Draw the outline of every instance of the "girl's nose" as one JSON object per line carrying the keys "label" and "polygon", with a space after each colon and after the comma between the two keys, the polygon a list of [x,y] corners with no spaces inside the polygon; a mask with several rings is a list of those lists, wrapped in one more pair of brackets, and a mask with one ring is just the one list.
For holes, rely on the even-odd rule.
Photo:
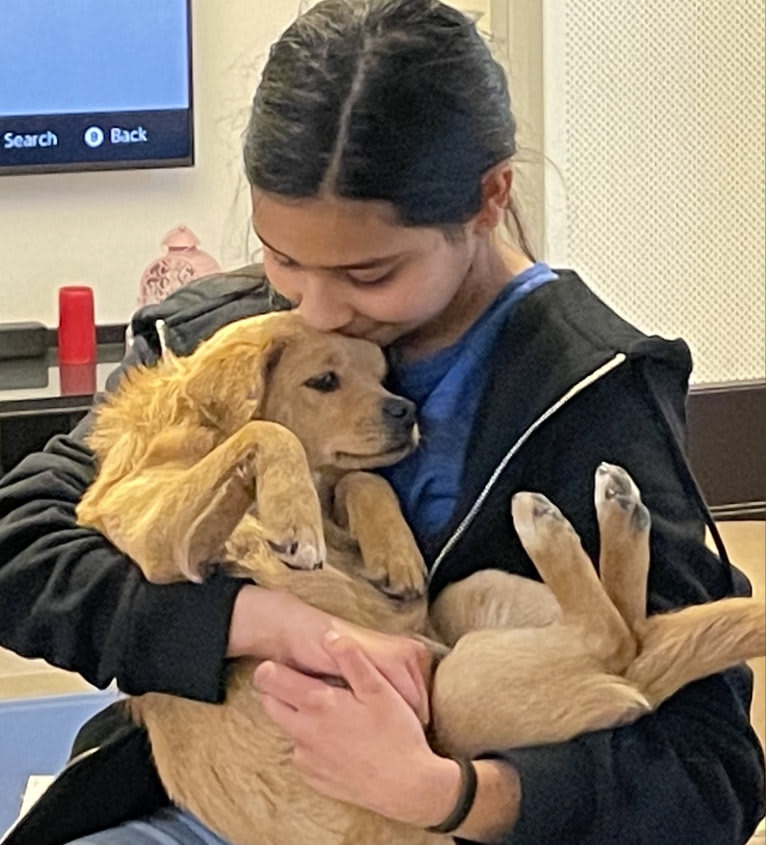
{"label": "girl's nose", "polygon": [[297,310],[308,325],[320,331],[331,331],[341,329],[350,322],[353,316],[353,310],[338,293],[332,280],[324,278],[312,272],[306,272],[303,276],[297,298]]}

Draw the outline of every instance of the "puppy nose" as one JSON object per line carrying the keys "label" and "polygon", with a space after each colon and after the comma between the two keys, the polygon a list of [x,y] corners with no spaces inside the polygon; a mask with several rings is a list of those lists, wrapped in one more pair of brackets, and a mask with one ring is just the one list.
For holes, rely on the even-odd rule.
{"label": "puppy nose", "polygon": [[382,409],[384,417],[388,418],[401,426],[412,426],[415,422],[415,405],[411,401],[401,398],[393,397],[384,400]]}

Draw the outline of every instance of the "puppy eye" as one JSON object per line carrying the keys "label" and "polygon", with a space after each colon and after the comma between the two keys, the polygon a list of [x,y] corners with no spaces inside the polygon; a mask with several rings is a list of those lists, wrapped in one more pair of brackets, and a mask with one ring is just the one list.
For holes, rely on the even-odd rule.
{"label": "puppy eye", "polygon": [[304,382],[305,386],[323,393],[328,393],[338,390],[340,386],[340,380],[337,374],[333,371],[329,371],[318,376],[310,378]]}

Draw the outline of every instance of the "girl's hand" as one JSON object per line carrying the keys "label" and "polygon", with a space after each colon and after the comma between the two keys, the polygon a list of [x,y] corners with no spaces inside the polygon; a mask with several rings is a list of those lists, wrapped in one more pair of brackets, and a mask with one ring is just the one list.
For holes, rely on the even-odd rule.
{"label": "girl's hand", "polygon": [[228,657],[250,656],[274,661],[310,674],[338,674],[338,665],[325,647],[325,637],[332,633],[351,639],[363,650],[368,659],[408,703],[424,725],[429,721],[428,700],[433,656],[424,644],[410,638],[379,633],[344,621],[304,603],[292,595],[247,584],[240,590],[234,605],[230,627]]}
{"label": "girl's hand", "polygon": [[[410,706],[422,724],[427,725],[430,720],[429,698],[434,659],[429,649],[422,643],[412,638],[385,634],[348,623],[334,618],[329,636],[338,635],[352,641],[361,651],[368,660]],[[329,653],[335,654],[335,650],[330,648]]]}
{"label": "girl's hand", "polygon": [[265,662],[255,670],[254,680],[261,693],[264,710],[292,740],[294,763],[309,785],[327,795],[372,810],[390,818],[420,826],[437,823],[447,815],[454,804],[460,783],[460,773],[456,762],[436,756],[427,745],[422,726],[413,710],[353,639],[330,634],[325,639],[327,653],[336,666],[335,672],[344,678],[349,688],[334,687],[279,663]]}

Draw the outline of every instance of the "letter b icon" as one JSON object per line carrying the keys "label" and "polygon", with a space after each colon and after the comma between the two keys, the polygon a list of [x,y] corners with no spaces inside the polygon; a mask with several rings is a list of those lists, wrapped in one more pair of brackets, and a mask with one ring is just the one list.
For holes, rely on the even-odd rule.
{"label": "letter b icon", "polygon": [[87,145],[92,148],[97,148],[104,142],[104,134],[101,128],[96,126],[91,126],[84,131],[84,140]]}

